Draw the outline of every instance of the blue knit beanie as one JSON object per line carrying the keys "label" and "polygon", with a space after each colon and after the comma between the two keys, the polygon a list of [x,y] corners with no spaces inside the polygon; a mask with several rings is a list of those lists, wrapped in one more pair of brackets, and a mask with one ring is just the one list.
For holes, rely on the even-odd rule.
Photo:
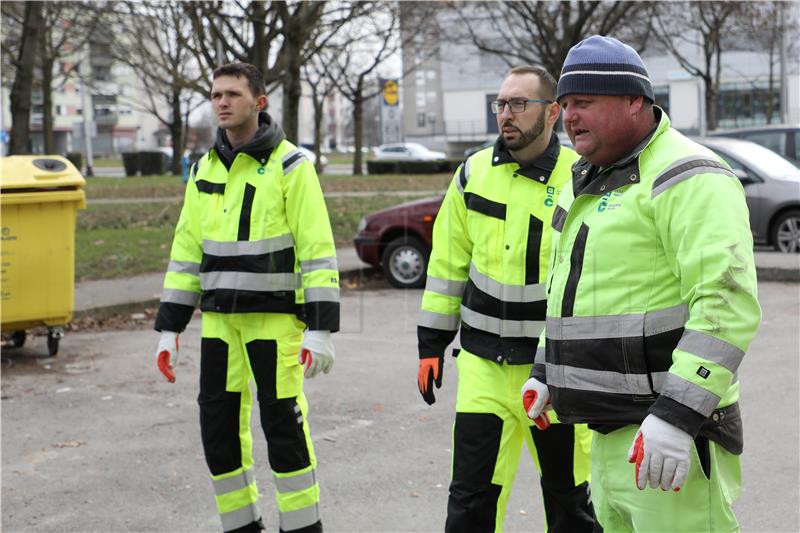
{"label": "blue knit beanie", "polygon": [[558,83],[556,101],[569,94],[619,95],[624,96],[643,96],[654,103],[654,96],[651,82],[647,71],[638,53],[630,46],[610,37],[596,35],[587,38],[577,44],[570,49],[564,63]]}

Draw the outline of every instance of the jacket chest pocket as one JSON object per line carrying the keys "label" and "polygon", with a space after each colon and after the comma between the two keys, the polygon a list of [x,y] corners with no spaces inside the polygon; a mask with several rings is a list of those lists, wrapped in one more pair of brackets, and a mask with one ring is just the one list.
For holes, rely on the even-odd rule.
{"label": "jacket chest pocket", "polygon": [[488,214],[485,210],[477,210],[468,203],[466,218],[469,235],[473,243],[472,257],[474,262],[480,265],[488,265],[496,262],[503,257],[505,250],[505,212],[502,213],[502,217],[496,216],[501,213]]}

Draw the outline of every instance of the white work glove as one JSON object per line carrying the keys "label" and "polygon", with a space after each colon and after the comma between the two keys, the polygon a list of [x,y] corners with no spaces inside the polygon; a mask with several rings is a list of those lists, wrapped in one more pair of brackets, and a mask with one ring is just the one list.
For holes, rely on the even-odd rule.
{"label": "white work glove", "polygon": [[528,416],[540,430],[546,430],[550,425],[550,421],[546,411],[551,410],[550,397],[548,388],[546,384],[542,383],[535,378],[530,378],[523,386],[521,390],[523,405],[524,409]]}
{"label": "white work glove", "polygon": [[298,354],[298,360],[305,368],[304,374],[306,378],[313,378],[321,371],[325,373],[329,373],[333,365],[335,357],[334,348],[331,338],[330,331],[314,330],[309,330],[305,332],[300,352]]}
{"label": "white work glove", "polygon": [[691,445],[693,440],[689,434],[673,425],[650,413],[644,420],[636,434],[634,441],[628,453],[628,462],[636,464],[635,479],[637,487],[641,490],[646,489],[649,479],[649,487],[655,488],[660,486],[662,490],[670,490],[679,491],[686,479],[689,470]]}
{"label": "white work glove", "polygon": [[167,331],[162,331],[158,346],[156,355],[158,368],[170,383],[174,383],[176,379],[174,369],[177,365],[179,349],[178,333]]}

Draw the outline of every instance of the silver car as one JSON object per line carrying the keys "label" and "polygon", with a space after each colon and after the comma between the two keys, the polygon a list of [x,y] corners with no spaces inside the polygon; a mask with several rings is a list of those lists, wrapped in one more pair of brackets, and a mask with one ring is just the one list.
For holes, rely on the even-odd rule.
{"label": "silver car", "polygon": [[755,243],[769,245],[784,253],[800,253],[800,169],[773,151],[752,142],[733,138],[716,137],[694,138],[694,140],[711,149],[725,159],[737,175],[743,185],[750,214],[750,223]]}

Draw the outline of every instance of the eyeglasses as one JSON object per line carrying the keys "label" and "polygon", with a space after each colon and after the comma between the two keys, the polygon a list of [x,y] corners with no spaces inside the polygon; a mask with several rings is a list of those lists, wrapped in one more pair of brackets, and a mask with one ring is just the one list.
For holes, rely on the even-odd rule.
{"label": "eyeglasses", "polygon": [[521,113],[525,111],[528,103],[530,102],[535,103],[552,103],[552,100],[542,99],[520,99],[502,100],[498,99],[491,102],[491,109],[494,114],[501,114],[507,104],[512,113]]}

